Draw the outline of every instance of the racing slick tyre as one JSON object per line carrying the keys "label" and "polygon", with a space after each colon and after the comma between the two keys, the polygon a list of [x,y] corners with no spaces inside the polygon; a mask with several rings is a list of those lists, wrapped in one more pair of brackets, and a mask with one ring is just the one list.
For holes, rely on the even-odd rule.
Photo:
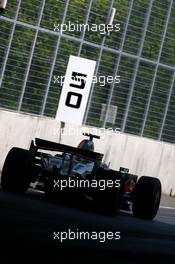
{"label": "racing slick tyre", "polygon": [[28,188],[30,183],[30,176],[28,172],[28,170],[26,166],[26,162],[28,157],[29,151],[24,149],[13,147],[9,152],[4,163],[1,176],[1,184],[4,191],[12,192],[21,194],[27,191]]}
{"label": "racing slick tyre", "polygon": [[133,192],[133,214],[135,217],[152,220],[156,215],[159,207],[161,196],[161,184],[159,179],[152,177],[142,176],[138,181],[135,188]]}
{"label": "racing slick tyre", "polygon": [[114,215],[118,213],[120,207],[119,203],[120,199],[120,187],[115,188],[115,180],[117,180],[117,176],[116,172],[112,170],[108,170],[100,169],[98,173],[97,178],[98,181],[103,180],[107,181],[108,180],[113,181],[114,185],[113,187],[108,187],[103,190],[100,190],[98,187],[97,190],[95,192],[94,199],[94,203],[96,211],[103,214],[108,215]]}

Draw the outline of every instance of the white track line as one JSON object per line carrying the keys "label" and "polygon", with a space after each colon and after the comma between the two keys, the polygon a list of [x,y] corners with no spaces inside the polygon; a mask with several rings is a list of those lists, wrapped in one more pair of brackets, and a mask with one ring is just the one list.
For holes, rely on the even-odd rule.
{"label": "white track line", "polygon": [[175,208],[173,207],[160,206],[159,207],[159,208],[166,209],[175,210]]}

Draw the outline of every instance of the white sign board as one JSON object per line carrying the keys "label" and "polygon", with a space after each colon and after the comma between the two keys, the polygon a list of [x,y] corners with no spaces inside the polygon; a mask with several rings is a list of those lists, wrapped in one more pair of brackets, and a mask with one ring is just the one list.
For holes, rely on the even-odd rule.
{"label": "white sign board", "polygon": [[85,114],[87,104],[91,86],[95,69],[96,63],[95,61],[74,56],[70,56],[65,77],[64,83],[61,94],[58,108],[56,116],[56,120],[72,123],[80,125],[83,123],[84,114]]}
{"label": "white sign board", "polygon": [[0,8],[5,9],[7,4],[7,0],[0,0]]}

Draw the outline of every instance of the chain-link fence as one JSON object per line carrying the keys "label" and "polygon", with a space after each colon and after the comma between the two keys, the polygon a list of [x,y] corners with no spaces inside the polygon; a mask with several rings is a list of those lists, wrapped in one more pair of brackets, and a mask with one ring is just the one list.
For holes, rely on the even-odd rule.
{"label": "chain-link fence", "polygon": [[[175,30],[175,2],[171,0],[92,0],[30,0],[9,0],[6,12],[0,18],[0,107],[20,112],[24,112],[52,117],[56,114],[61,87],[57,77],[64,76],[70,54],[92,59],[97,61],[96,75],[100,81],[92,84],[92,91],[86,113],[84,122],[88,125],[103,127],[119,128],[124,132],[175,143]],[[104,24],[113,6],[117,11],[114,24],[120,23],[120,31],[105,35],[100,32],[82,31],[61,32],[56,30],[56,25],[61,24]],[[105,83],[101,76],[116,76],[120,75],[120,82]]]}

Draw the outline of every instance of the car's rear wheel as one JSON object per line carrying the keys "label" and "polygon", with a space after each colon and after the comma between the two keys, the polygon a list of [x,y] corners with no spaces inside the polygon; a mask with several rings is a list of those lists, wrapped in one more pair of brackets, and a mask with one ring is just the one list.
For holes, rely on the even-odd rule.
{"label": "car's rear wheel", "polygon": [[142,176],[138,181],[135,188],[133,192],[133,215],[139,218],[148,219],[153,219],[156,215],[159,208],[160,201],[161,197],[161,184],[159,179],[152,177]]}
{"label": "car's rear wheel", "polygon": [[108,180],[113,181],[114,185],[113,187],[108,187],[104,190],[100,190],[98,187],[95,191],[94,199],[94,203],[96,211],[100,212],[100,213],[109,215],[113,215],[117,214],[119,210],[120,192],[120,188],[116,187],[115,184],[115,180],[117,180],[117,176],[116,172],[112,170],[108,170],[100,169],[98,173],[97,180],[99,181],[104,179],[106,184]]}
{"label": "car's rear wheel", "polygon": [[5,160],[1,176],[1,184],[4,191],[6,191],[18,193],[22,193],[26,192],[29,186],[30,182],[30,176],[29,171],[26,165],[28,156],[29,155],[29,151],[24,149],[13,147],[9,152]]}

